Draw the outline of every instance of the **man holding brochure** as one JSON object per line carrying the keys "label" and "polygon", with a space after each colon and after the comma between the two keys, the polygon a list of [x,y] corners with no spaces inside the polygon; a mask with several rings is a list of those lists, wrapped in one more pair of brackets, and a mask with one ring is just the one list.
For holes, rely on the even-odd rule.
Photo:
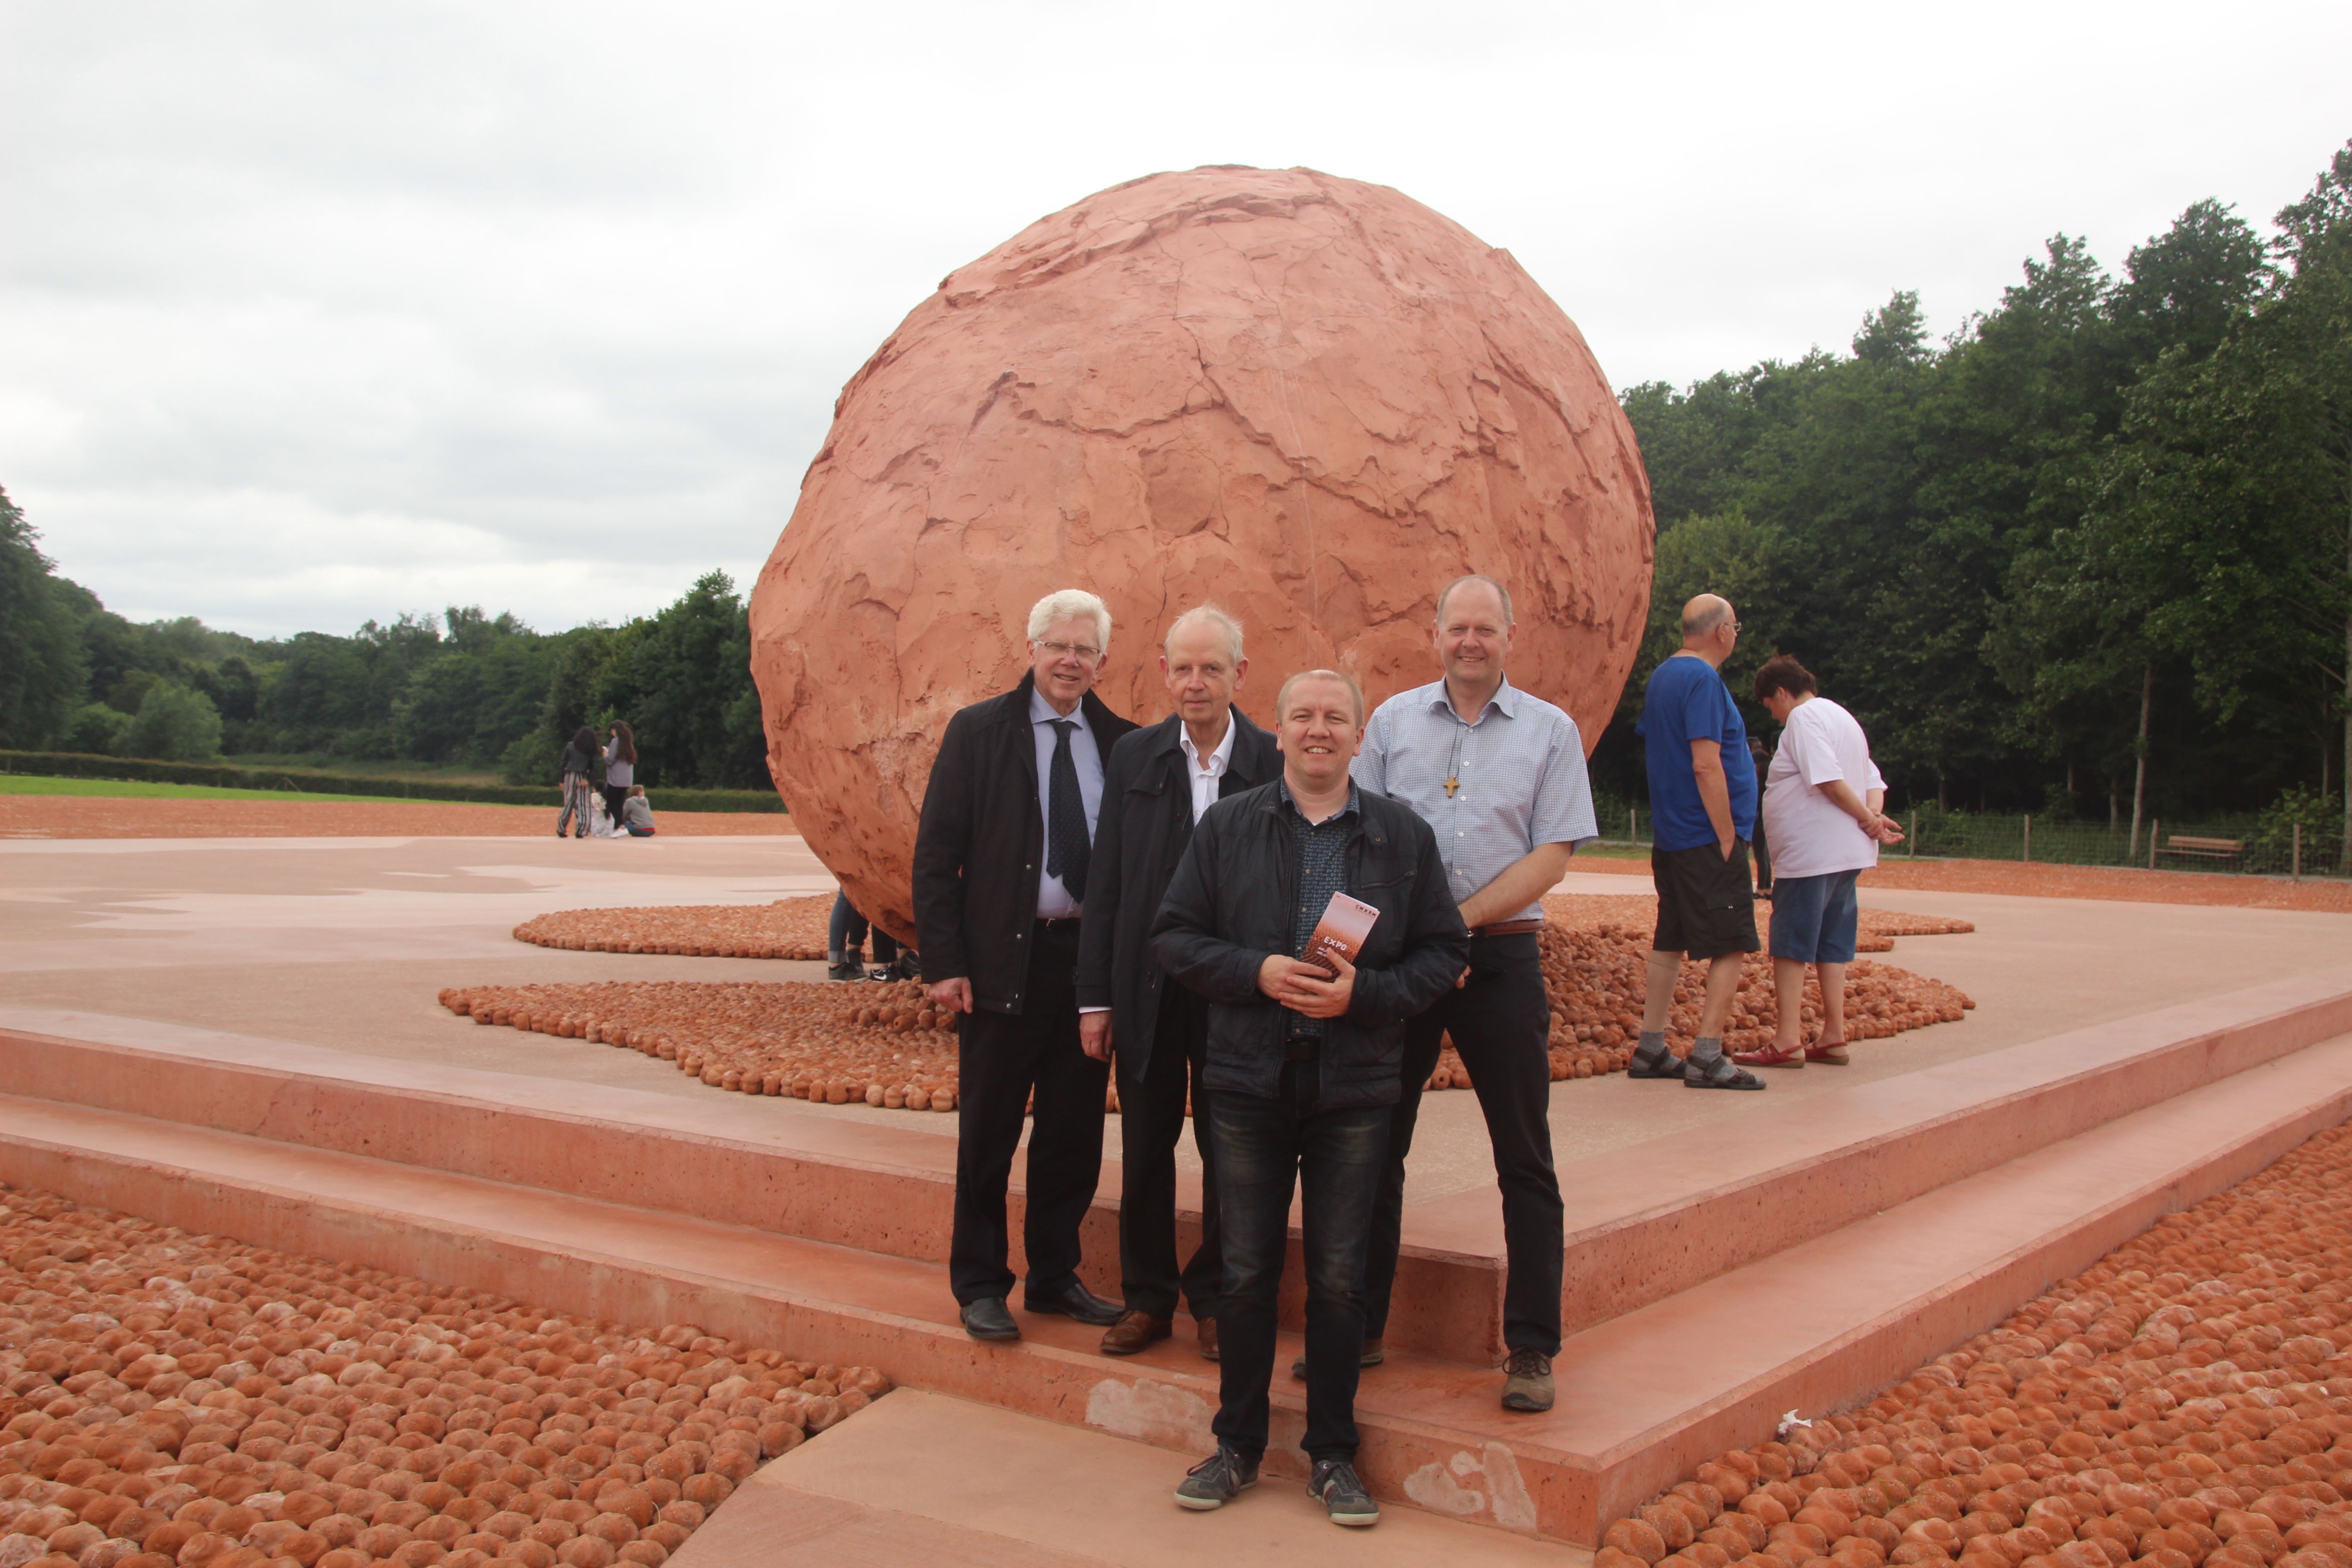
{"label": "man holding brochure", "polygon": [[1408,808],[1353,785],[1348,769],[1362,740],[1362,693],[1349,677],[1321,669],[1291,677],[1276,703],[1281,779],[1212,805],[1199,821],[1153,926],[1153,949],[1166,973],[1208,1002],[1205,1088],[1217,1157],[1226,1292],[1221,1310],[1221,1406],[1213,1425],[1219,1448],[1187,1476],[1175,1495],[1185,1508],[1215,1509],[1255,1483],[1266,1441],[1280,1282],[1294,1184],[1301,1192],[1306,1274],[1308,1489],[1337,1524],[1372,1525],[1380,1514],[1352,1467],[1359,1445],[1352,1410],[1364,1334],[1366,1249],[1404,1050],[1403,1026],[1454,985],[1470,950],[1432,829]]}

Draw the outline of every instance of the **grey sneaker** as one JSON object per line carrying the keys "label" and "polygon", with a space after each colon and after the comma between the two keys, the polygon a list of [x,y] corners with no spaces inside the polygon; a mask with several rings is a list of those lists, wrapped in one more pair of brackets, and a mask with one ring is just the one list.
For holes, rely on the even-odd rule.
{"label": "grey sneaker", "polygon": [[1221,1443],[1215,1454],[1193,1468],[1176,1489],[1173,1497],[1179,1506],[1194,1510],[1211,1510],[1221,1507],[1258,1482],[1258,1460],[1246,1458]]}
{"label": "grey sneaker", "polygon": [[1520,1412],[1538,1413],[1551,1410],[1556,1398],[1550,1358],[1528,1347],[1512,1349],[1505,1364],[1507,1380],[1500,1402],[1505,1409]]}
{"label": "grey sneaker", "polygon": [[1315,1461],[1307,1486],[1308,1494],[1324,1503],[1332,1522],[1348,1527],[1368,1527],[1379,1523],[1380,1510],[1376,1502],[1370,1498],[1349,1461],[1325,1458]]}

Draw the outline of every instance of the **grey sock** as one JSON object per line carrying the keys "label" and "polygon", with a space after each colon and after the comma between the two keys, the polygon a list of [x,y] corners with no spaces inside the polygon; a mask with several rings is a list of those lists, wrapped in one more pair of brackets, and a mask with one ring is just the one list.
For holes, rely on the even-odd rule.
{"label": "grey sock", "polygon": [[1718,1037],[1700,1037],[1696,1039],[1689,1056],[1685,1059],[1687,1064],[1706,1068],[1723,1058],[1722,1039]]}
{"label": "grey sock", "polygon": [[1634,1058],[1645,1064],[1657,1063],[1670,1055],[1664,1031],[1642,1031],[1639,1035]]}

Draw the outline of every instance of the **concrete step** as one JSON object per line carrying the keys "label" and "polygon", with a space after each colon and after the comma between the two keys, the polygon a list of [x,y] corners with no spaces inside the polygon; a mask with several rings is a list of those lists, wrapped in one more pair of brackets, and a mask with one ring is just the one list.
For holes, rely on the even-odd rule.
{"label": "concrete step", "polygon": [[[448,1068],[136,1019],[10,1009],[0,1033],[0,1092],[94,1107],[733,1225],[927,1262],[945,1261],[951,1222],[954,1149],[950,1119],[903,1112],[887,1124],[790,1100],[714,1094],[691,1100],[535,1076]],[[1569,1203],[1562,1326],[1572,1333],[2093,1128],[2352,1029],[2352,966],[2297,977],[1799,1100],[1764,1097],[1736,1122],[1654,1139],[1628,1152],[1565,1163],[1559,1173]],[[1505,1242],[1493,1186],[1409,1205],[1388,1342],[1407,1351],[1483,1365],[1500,1360]],[[1083,1234],[1088,1286],[1117,1295],[1117,1164],[1109,1163]],[[1591,1093],[1684,1094],[1678,1085],[1613,1083]],[[1017,1253],[1024,1171],[1016,1164],[1012,1202]],[[1285,1320],[1300,1326],[1304,1291],[1292,1290]],[[1183,1246],[1197,1234],[1197,1210],[1181,1215]]]}
{"label": "concrete step", "polygon": [[1295,1481],[1267,1481],[1223,1510],[1203,1514],[1179,1510],[1170,1496],[1191,1461],[1154,1447],[948,1397],[906,1389],[760,1469],[673,1559],[678,1568],[770,1568],[782,1552],[876,1568],[931,1568],[943,1562],[971,1568],[1196,1568],[1205,1561],[1234,1568],[1345,1561],[1351,1568],[1425,1568],[1433,1563],[1474,1561],[1485,1568],[1584,1568],[1591,1553],[1559,1543],[1517,1538],[1407,1506],[1385,1505],[1377,1529],[1340,1531]]}
{"label": "concrete step", "polygon": [[[1360,1402],[1364,1475],[1376,1492],[1435,1512],[1589,1544],[1607,1521],[1713,1452],[1764,1437],[1780,1410],[1841,1405],[1899,1375],[2172,1210],[2223,1188],[2352,1110],[2352,1035],[2210,1082],[1692,1286],[1571,1337],[1558,1363],[1560,1406],[1542,1417],[1500,1411],[1497,1376],[1483,1368],[1403,1353],[1366,1376]],[[1217,1396],[1214,1373],[1182,1339],[1122,1361],[1097,1354],[1097,1331],[1058,1319],[1026,1318],[1018,1346],[980,1346],[961,1335],[938,1262],[485,1176],[61,1101],[0,1097],[0,1176],[203,1230],[499,1291],[595,1317],[635,1321],[696,1321],[733,1337],[790,1344],[799,1355],[880,1366],[902,1384],[1198,1456]],[[1270,1476],[1300,1473],[1301,1389],[1278,1377]]]}

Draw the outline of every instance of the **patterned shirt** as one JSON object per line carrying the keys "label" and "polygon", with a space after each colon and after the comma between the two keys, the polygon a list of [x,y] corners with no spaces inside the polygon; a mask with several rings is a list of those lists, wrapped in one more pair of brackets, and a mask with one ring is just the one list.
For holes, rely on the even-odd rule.
{"label": "patterned shirt", "polygon": [[[1576,722],[1559,708],[1504,682],[1475,723],[1465,723],[1454,710],[1442,680],[1391,697],[1372,713],[1351,773],[1357,784],[1406,804],[1433,826],[1455,903],[1465,901],[1538,846],[1556,842],[1580,846],[1599,838],[1584,752]],[[1515,914],[1496,913],[1496,920],[1541,918],[1539,900]]]}
{"label": "patterned shirt", "polygon": [[[1345,890],[1345,850],[1354,831],[1360,805],[1358,788],[1351,783],[1345,808],[1319,823],[1308,824],[1285,783],[1278,784],[1297,850],[1298,900],[1294,916],[1293,959],[1302,957],[1333,895]],[[1293,1013],[1287,1032],[1293,1037],[1319,1037],[1324,1031],[1324,1020]]]}

